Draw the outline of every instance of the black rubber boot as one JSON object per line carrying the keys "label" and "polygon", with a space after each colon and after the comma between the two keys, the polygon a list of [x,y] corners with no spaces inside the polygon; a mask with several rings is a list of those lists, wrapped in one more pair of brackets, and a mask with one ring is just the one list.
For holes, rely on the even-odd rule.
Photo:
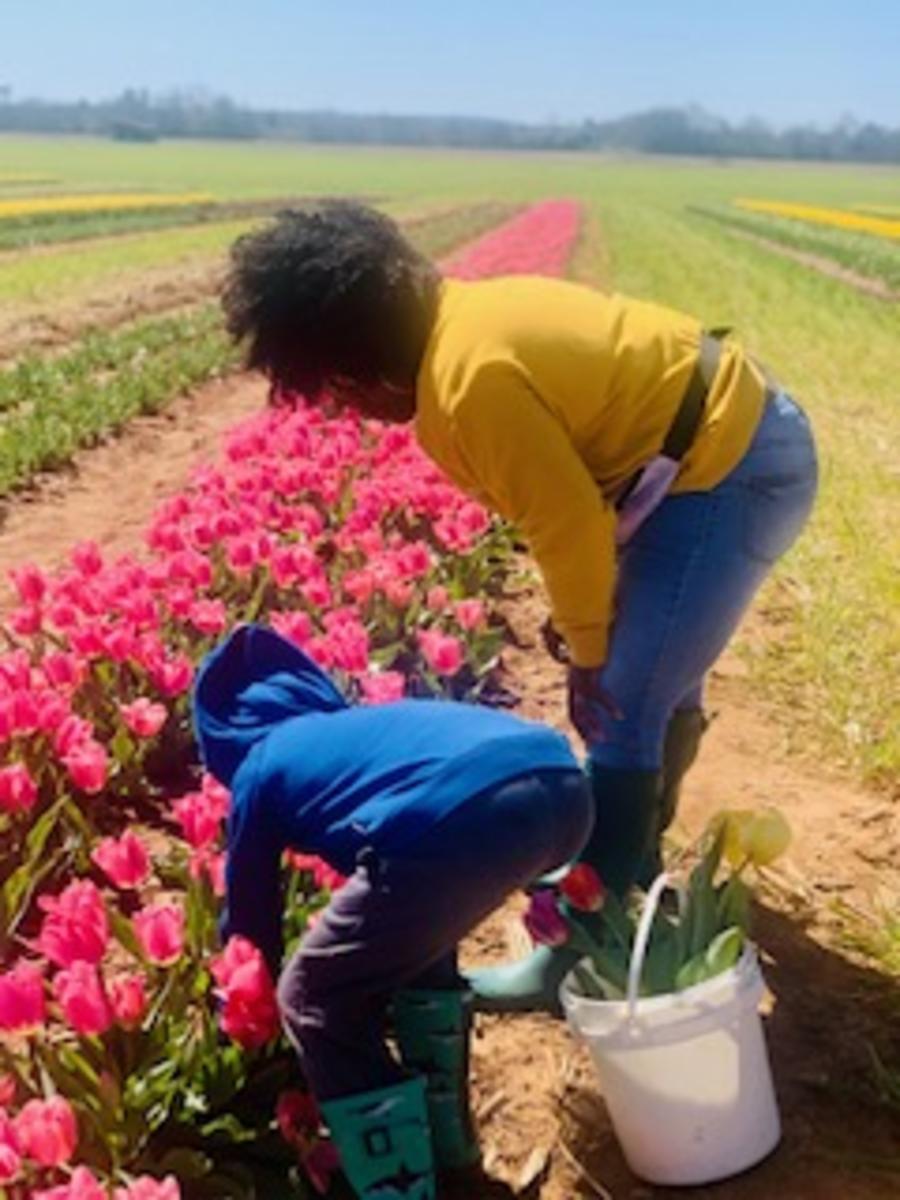
{"label": "black rubber boot", "polygon": [[674,712],[667,727],[664,746],[658,829],[655,843],[640,870],[637,881],[646,889],[663,870],[662,837],[676,817],[683,780],[698,756],[701,741],[710,721],[701,708],[680,709]]}

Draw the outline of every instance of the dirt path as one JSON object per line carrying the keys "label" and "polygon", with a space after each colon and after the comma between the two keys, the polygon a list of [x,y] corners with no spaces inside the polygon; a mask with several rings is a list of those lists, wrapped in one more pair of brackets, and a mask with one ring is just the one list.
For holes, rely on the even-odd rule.
{"label": "dirt path", "polygon": [[197,461],[216,457],[223,432],[265,404],[266,387],[262,381],[239,375],[210,383],[192,395],[180,398],[159,416],[134,418],[123,433],[100,447],[78,453],[71,470],[41,477],[28,493],[0,506],[0,606],[8,606],[12,595],[6,574],[9,568],[28,560],[47,568],[63,562],[71,546],[79,540],[94,539],[113,555],[142,549],[142,537],[154,507],[165,496],[181,488]]}
{"label": "dirt path", "polygon": [[221,261],[196,256],[196,262],[186,261],[174,268],[170,265],[147,268],[132,272],[124,271],[122,277],[110,281],[88,294],[48,307],[45,302],[34,306],[18,305],[7,310],[0,305],[0,361],[13,359],[25,353],[65,346],[90,329],[112,329],[140,318],[158,314],[175,315],[178,310],[195,306],[202,300],[216,295],[220,288],[225,268]]}
{"label": "dirt path", "polygon": [[[831,908],[837,898],[868,908],[890,874],[897,895],[900,830],[897,809],[829,770],[789,758],[777,722],[749,701],[740,661],[726,654],[710,683],[710,708],[719,711],[685,791],[681,826],[695,831],[720,807],[778,803],[792,820],[797,839],[782,880],[760,915],[759,937],[776,1006],[767,1026],[786,1133],[780,1151],[757,1171],[713,1189],[688,1189],[681,1194],[736,1200],[881,1200],[900,1195],[900,1118],[871,1102],[869,1042],[896,1066],[900,1059],[896,1028],[900,1002],[893,986],[861,961],[836,949],[841,924]],[[561,1023],[545,1017],[482,1018],[475,1053],[475,1092],[483,1139],[493,1171],[516,1187],[539,1169],[535,1183],[520,1194],[550,1200],[611,1196],[621,1200],[666,1194],[633,1179],[616,1145],[587,1054],[573,1044]],[[523,697],[522,712],[570,732],[565,717],[559,669],[543,656],[537,632],[544,609],[530,588],[511,605],[513,623],[524,647],[506,652],[505,660],[516,689]],[[470,940],[466,956],[471,963],[514,957],[525,948],[517,916],[521,902],[512,902]]]}
{"label": "dirt path", "polygon": [[[726,656],[712,681],[711,707],[719,710],[687,789],[683,817],[691,829],[724,804],[779,803],[789,813],[798,835],[788,881],[803,880],[800,891],[771,898],[762,916],[760,941],[767,955],[767,975],[778,1002],[768,1026],[785,1125],[784,1147],[765,1166],[717,1189],[684,1191],[684,1195],[737,1200],[885,1200],[900,1194],[900,1119],[871,1103],[869,1042],[892,1063],[898,1062],[896,993],[869,966],[835,949],[838,923],[830,908],[837,897],[866,908],[898,862],[898,810],[824,767],[789,758],[776,720],[751,702],[738,660]],[[632,1178],[616,1146],[587,1058],[571,1041],[562,1023],[539,1017],[481,1019],[474,1051],[474,1096],[489,1168],[505,1185],[467,1185],[458,1195],[470,1200],[517,1194],[539,1200],[579,1200],[610,1195],[617,1200],[638,1200],[658,1193]],[[0,605],[10,602],[5,569],[28,559],[49,567],[61,562],[74,541],[93,537],[112,554],[141,549],[141,535],[158,500],[183,484],[196,460],[216,456],[222,432],[263,404],[264,384],[241,376],[209,385],[158,417],[137,419],[121,437],[80,457],[71,473],[44,480],[29,497],[8,505],[0,527],[0,571],[5,583]],[[522,645],[504,656],[511,681],[523,698],[521,712],[565,728],[559,670],[538,648],[537,629],[542,609],[533,589],[526,589],[509,608]],[[523,950],[515,900],[481,929],[466,948],[469,961],[497,960]]]}
{"label": "dirt path", "polygon": [[862,274],[825,256],[792,248],[770,238],[728,226],[728,232],[732,235],[753,243],[773,253],[801,264],[820,273],[845,283],[866,294],[885,301],[894,302],[900,300],[900,293],[895,290],[885,281],[876,277]]}

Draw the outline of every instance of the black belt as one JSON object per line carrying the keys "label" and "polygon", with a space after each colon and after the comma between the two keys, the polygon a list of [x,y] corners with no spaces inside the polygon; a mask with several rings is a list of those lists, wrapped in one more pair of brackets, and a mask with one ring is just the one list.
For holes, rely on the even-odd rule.
{"label": "black belt", "polygon": [[[701,335],[699,353],[678,409],[665,437],[660,454],[676,462],[680,462],[691,447],[701,422],[708,392],[718,370],[721,358],[721,331],[705,332]],[[643,472],[642,467],[634,473],[616,500],[616,507],[621,506],[637,484]]]}

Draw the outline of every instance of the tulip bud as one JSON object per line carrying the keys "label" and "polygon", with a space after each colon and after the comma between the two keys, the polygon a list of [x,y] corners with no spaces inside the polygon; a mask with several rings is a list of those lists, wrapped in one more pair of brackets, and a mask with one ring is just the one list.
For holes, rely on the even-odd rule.
{"label": "tulip bud", "polygon": [[523,918],[526,927],[533,940],[538,944],[557,946],[565,944],[569,938],[569,927],[558,906],[555,895],[549,891],[540,891],[531,897],[529,908]]}
{"label": "tulip bud", "polygon": [[559,885],[560,893],[577,909],[588,912],[597,912],[603,907],[606,896],[606,889],[596,871],[588,863],[575,863]]}

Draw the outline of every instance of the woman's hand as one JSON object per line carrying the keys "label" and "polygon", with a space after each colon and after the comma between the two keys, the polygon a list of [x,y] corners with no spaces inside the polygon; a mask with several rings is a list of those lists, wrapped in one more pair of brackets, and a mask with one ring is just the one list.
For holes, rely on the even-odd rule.
{"label": "woman's hand", "polygon": [[608,740],[611,722],[623,719],[624,715],[613,697],[600,683],[602,667],[582,667],[572,664],[568,673],[568,695],[570,719],[588,746]]}

